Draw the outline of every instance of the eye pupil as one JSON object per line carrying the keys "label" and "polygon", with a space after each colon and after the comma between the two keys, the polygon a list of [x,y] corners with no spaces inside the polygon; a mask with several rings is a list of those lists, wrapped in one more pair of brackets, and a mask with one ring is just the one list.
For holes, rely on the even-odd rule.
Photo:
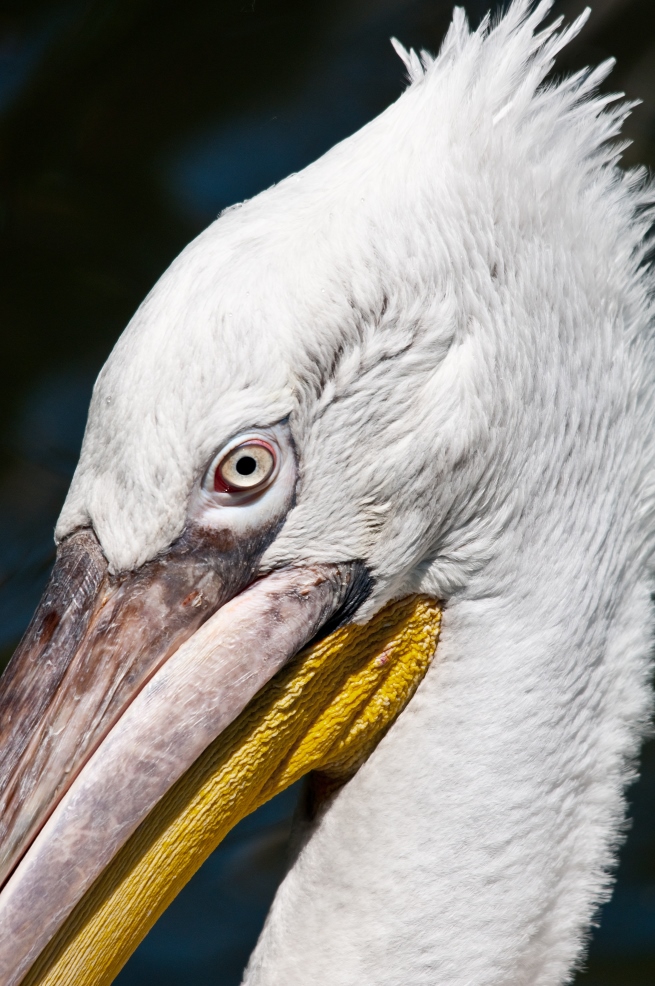
{"label": "eye pupil", "polygon": [[251,456],[241,456],[236,463],[236,470],[240,475],[245,476],[251,475],[257,469],[257,461]]}

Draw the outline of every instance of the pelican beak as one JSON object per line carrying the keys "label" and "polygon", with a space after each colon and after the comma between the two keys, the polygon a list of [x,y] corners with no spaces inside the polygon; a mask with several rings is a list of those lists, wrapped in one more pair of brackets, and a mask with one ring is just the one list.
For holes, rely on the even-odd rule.
{"label": "pelican beak", "polygon": [[[233,823],[310,768],[326,764],[325,729],[308,742],[313,756],[297,755],[309,732],[302,709],[312,704],[297,683],[317,679],[306,659],[297,668],[292,660],[316,634],[349,617],[369,591],[370,579],[360,562],[284,569],[255,580],[256,566],[266,544],[251,542],[235,554],[203,532],[190,530],[165,554],[132,573],[112,577],[93,531],[82,529],[62,542],[51,580],[26,635],[4,675],[0,689],[0,945],[0,986],[17,986],[19,982],[98,983],[110,981],[157,916]],[[420,667],[401,674],[363,746],[404,706],[432,657],[438,630],[438,614]],[[375,667],[376,680],[388,677],[389,645],[398,621],[379,626],[373,649],[354,646],[354,660],[370,699],[371,685],[361,669]],[[318,665],[331,667],[330,689],[320,685],[319,720],[342,686],[343,673],[335,678],[334,651],[342,653],[348,641],[338,629],[319,644]],[[211,808],[216,823],[200,822],[196,799],[213,782]],[[106,905],[121,914],[111,947],[96,946],[107,930]],[[346,775],[358,766],[364,746],[338,748]],[[110,903],[128,881],[136,908]],[[148,903],[140,894],[150,873],[162,884]],[[341,713],[339,743],[352,726],[352,710]],[[217,773],[227,770],[232,788],[223,780],[215,791]],[[162,861],[161,838],[175,851]]]}

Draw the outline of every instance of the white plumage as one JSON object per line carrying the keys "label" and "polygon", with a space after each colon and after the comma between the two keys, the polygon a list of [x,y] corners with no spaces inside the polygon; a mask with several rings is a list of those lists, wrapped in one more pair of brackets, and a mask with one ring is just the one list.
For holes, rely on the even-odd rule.
{"label": "white plumage", "polygon": [[558,986],[578,959],[594,910],[605,897],[623,810],[623,792],[650,708],[651,586],[654,492],[652,274],[644,262],[653,193],[642,174],[621,172],[614,140],[629,107],[594,94],[611,64],[555,84],[545,81],[557,51],[581,28],[584,18],[562,33],[542,25],[551,4],[517,0],[503,19],[471,33],[459,9],[437,58],[400,50],[412,82],[396,104],[310,167],[222,216],[182,253],[140,308],[96,385],[81,462],[58,526],[58,537],[91,522],[114,571],[135,568],[164,548],[184,529],[190,493],[207,459],[236,433],[289,419],[302,473],[297,502],[264,559],[263,569],[306,561],[365,560],[377,581],[357,619],[365,621],[389,598],[421,590],[446,601],[439,657],[406,712],[320,819],[281,887],[245,978],[249,986],[428,986]]}

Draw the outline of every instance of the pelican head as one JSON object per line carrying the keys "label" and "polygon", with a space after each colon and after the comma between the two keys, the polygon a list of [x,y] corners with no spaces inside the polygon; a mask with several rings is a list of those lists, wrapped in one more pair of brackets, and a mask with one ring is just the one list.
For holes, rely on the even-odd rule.
{"label": "pelican head", "polygon": [[[100,974],[35,972],[41,952],[101,882],[203,753],[285,680],[301,721],[305,707],[293,661],[306,644],[324,648],[328,676],[341,666],[347,634],[371,634],[396,600],[428,600],[412,624],[420,636],[437,602],[444,619],[435,659],[414,671],[402,702],[340,786],[333,785],[310,821],[298,856],[281,886],[246,974],[248,986],[439,984],[443,986],[559,986],[579,959],[595,909],[606,897],[631,766],[649,710],[655,435],[652,274],[644,264],[652,192],[642,175],[621,171],[615,137],[629,108],[595,92],[612,64],[554,83],[545,81],[557,52],[583,25],[542,27],[552,3],[516,0],[502,19],[471,31],[458,8],[437,58],[399,49],[410,85],[387,111],[300,173],[224,213],[180,254],[136,312],[96,382],[80,461],[56,529],[58,553],[51,584],[5,677],[2,706],[0,982],[105,982]],[[247,798],[259,753],[285,731],[279,725],[243,759],[237,796]],[[182,825],[166,851],[192,852],[190,830]],[[164,857],[140,871],[144,888]],[[382,668],[390,650],[373,655]]]}

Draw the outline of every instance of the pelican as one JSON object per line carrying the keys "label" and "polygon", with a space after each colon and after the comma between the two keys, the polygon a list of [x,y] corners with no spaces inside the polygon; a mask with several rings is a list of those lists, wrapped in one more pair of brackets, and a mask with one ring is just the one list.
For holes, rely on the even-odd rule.
{"label": "pelican", "polygon": [[641,172],[623,172],[616,138],[630,106],[596,92],[612,63],[547,82],[556,54],[584,25],[544,24],[552,3],[516,0],[503,17],[472,30],[458,8],[437,58],[397,46],[410,80],[398,102],[308,168],[224,214],[182,252],[144,301],[115,347],[95,386],[80,460],[56,529],[58,555],[51,582],[4,679],[2,695],[2,893],[0,897],[0,984],[108,983],[157,914],[234,820],[308,770],[316,771],[297,852],[245,973],[247,986],[559,986],[581,960],[593,915],[608,895],[629,780],[650,710],[655,485],[653,279],[646,261],[654,191]]}

